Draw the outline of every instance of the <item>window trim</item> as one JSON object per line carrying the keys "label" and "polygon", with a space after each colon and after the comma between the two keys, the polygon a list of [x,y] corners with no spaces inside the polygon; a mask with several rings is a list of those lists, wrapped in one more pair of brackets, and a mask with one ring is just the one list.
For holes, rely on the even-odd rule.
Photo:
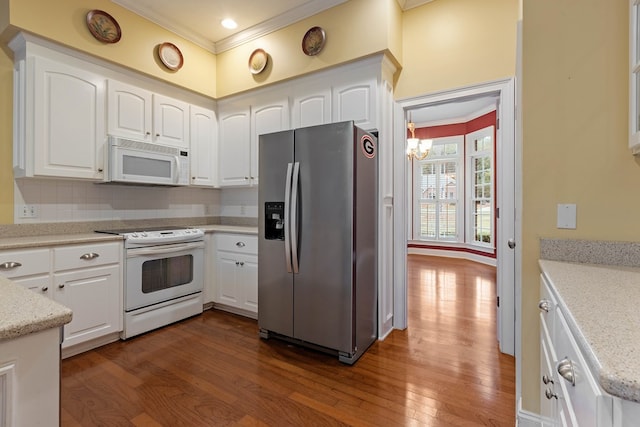
{"label": "window trim", "polygon": [[[465,135],[465,170],[466,174],[465,183],[465,200],[469,209],[465,213],[465,226],[466,234],[465,243],[471,247],[495,250],[496,242],[496,237],[495,233],[496,227],[495,209],[496,203],[495,185],[496,165],[496,140],[495,126],[492,125],[469,133]],[[475,232],[474,228],[473,205],[474,176],[473,159],[477,157],[479,153],[485,153],[491,157],[491,177],[490,190],[491,194],[490,208],[491,214],[490,227],[491,243],[476,242],[474,239]],[[477,139],[486,137],[490,135],[492,142],[491,150],[476,151],[473,146],[473,142]]]}

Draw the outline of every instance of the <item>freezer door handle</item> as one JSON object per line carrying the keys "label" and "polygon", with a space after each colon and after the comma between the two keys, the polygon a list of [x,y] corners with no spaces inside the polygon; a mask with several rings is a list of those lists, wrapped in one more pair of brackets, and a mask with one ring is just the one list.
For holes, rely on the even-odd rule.
{"label": "freezer door handle", "polygon": [[291,248],[293,269],[293,273],[299,273],[298,246],[297,220],[298,194],[299,168],[299,162],[294,162],[291,195],[291,216],[290,220],[291,238]]}
{"label": "freezer door handle", "polygon": [[288,163],[287,168],[285,179],[285,188],[284,211],[284,241],[285,257],[287,272],[292,273],[291,250],[291,245],[289,224],[290,218],[290,208],[291,186],[291,181],[293,165],[292,163]]}

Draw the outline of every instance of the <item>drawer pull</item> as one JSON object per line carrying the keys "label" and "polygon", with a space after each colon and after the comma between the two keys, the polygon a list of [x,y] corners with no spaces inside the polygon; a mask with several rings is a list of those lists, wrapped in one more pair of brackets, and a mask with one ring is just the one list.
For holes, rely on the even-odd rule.
{"label": "drawer pull", "polygon": [[576,384],[576,379],[574,365],[573,361],[565,357],[563,360],[558,363],[557,370],[559,374],[573,386]]}
{"label": "drawer pull", "polygon": [[551,383],[552,384],[554,383],[553,379],[548,376],[546,374],[542,376],[542,382],[546,385]]}
{"label": "drawer pull", "polygon": [[540,310],[548,313],[550,308],[550,304],[548,300],[544,299],[539,301],[538,307]]}
{"label": "drawer pull", "polygon": [[246,244],[244,242],[240,241],[236,243],[236,246],[240,248],[242,248],[246,246]]}
{"label": "drawer pull", "polygon": [[18,262],[3,262],[5,263],[0,264],[0,269],[5,270],[7,270],[15,268],[22,266],[22,264]]}
{"label": "drawer pull", "polygon": [[99,257],[99,254],[95,253],[86,253],[82,255],[81,254],[80,259],[87,260],[91,260]]}
{"label": "drawer pull", "polygon": [[549,388],[545,390],[545,397],[549,400],[554,399],[552,398],[558,399],[557,393],[556,395],[550,388]]}
{"label": "drawer pull", "polygon": [[63,284],[59,284],[58,287],[59,289],[63,289],[65,286],[64,282]]}
{"label": "drawer pull", "polygon": [[42,292],[46,292],[48,291],[48,287],[47,286],[43,286],[41,289]]}

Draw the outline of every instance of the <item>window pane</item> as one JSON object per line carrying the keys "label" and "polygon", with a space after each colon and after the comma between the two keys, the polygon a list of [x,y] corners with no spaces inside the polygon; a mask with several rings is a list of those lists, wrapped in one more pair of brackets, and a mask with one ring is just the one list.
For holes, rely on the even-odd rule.
{"label": "window pane", "polygon": [[454,239],[456,236],[456,203],[444,203],[440,205],[439,216],[439,237],[447,239]]}
{"label": "window pane", "polygon": [[491,226],[492,220],[491,205],[489,201],[476,201],[474,204],[474,241],[480,243],[490,244],[492,240],[491,235]]}
{"label": "window pane", "polygon": [[432,203],[420,203],[420,221],[421,219],[420,233],[421,237],[435,238],[436,234],[435,232],[436,228],[436,205]]}

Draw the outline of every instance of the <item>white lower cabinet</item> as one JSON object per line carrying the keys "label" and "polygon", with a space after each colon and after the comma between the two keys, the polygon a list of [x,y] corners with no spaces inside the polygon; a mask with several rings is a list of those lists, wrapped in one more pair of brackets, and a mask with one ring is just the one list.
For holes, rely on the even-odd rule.
{"label": "white lower cabinet", "polygon": [[543,426],[616,427],[626,427],[637,426],[640,419],[640,403],[623,400],[604,391],[596,379],[596,375],[587,364],[585,355],[578,345],[567,320],[572,315],[563,311],[557,304],[557,293],[542,274],[541,278],[540,321],[540,364],[541,420]]}
{"label": "white lower cabinet", "polygon": [[257,317],[257,286],[258,282],[257,271],[257,237],[249,234],[214,234],[215,246],[215,270],[216,278],[215,282],[214,301],[217,308],[252,317]]}
{"label": "white lower cabinet", "polygon": [[65,353],[65,357],[117,339],[122,327],[122,280],[121,275],[122,243],[118,242],[92,244],[68,245],[34,249],[0,251],[0,274],[18,284],[53,299],[71,309],[73,313],[72,321],[64,327],[64,338],[61,348],[66,349],[81,344],[77,351],[71,350]]}

